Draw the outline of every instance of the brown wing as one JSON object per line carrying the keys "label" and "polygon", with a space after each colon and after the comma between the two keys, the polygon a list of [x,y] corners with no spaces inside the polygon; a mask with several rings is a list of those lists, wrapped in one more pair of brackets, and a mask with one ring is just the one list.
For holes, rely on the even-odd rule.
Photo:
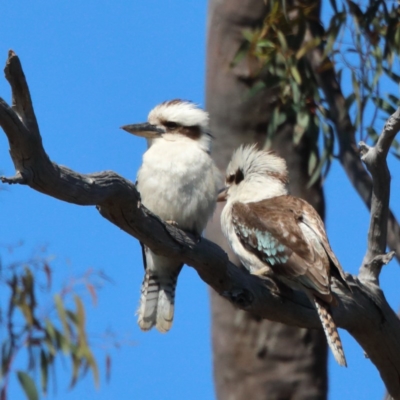
{"label": "brown wing", "polygon": [[232,216],[235,226],[235,232],[246,249],[256,254],[258,258],[269,265],[276,274],[307,288],[326,301],[331,302],[332,298],[330,291],[330,261],[338,263],[336,257],[331,257],[329,253],[333,254],[328,243],[321,219],[312,207],[302,200],[291,196],[281,196],[254,203],[234,203],[232,210]]}
{"label": "brown wing", "polygon": [[295,198],[288,196],[296,200],[302,204],[303,214],[303,222],[313,230],[319,238],[331,262],[335,268],[337,273],[335,275],[342,280],[347,287],[348,285],[345,279],[345,273],[340,263],[334,253],[331,247],[325,231],[325,226],[322,220],[319,215],[313,207],[303,199]]}

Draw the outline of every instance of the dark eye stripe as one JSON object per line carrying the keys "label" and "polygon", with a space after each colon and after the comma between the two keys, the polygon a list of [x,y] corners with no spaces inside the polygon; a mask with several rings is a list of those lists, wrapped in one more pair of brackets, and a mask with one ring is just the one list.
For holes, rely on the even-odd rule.
{"label": "dark eye stripe", "polygon": [[164,122],[165,127],[172,129],[177,128],[178,126],[178,124],[174,122],[170,121],[165,121],[167,122]]}
{"label": "dark eye stripe", "polygon": [[235,174],[233,174],[229,175],[226,179],[226,183],[228,184],[232,184],[233,183],[238,184],[244,179],[244,175],[241,169],[238,169]]}
{"label": "dark eye stripe", "polygon": [[241,169],[238,169],[235,175],[235,184],[239,184],[244,178],[244,175]]}
{"label": "dark eye stripe", "polygon": [[233,183],[234,179],[235,181],[235,174],[233,174],[229,176],[226,178],[226,183],[230,184]]}

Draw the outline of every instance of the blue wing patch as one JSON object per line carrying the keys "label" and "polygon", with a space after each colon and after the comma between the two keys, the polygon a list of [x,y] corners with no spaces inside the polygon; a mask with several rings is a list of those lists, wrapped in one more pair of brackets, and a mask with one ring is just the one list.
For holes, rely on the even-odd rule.
{"label": "blue wing patch", "polygon": [[286,263],[289,258],[289,249],[277,240],[270,232],[248,227],[240,222],[236,222],[234,226],[235,228],[235,232],[247,249],[254,251],[255,249],[258,257],[263,261],[272,266]]}

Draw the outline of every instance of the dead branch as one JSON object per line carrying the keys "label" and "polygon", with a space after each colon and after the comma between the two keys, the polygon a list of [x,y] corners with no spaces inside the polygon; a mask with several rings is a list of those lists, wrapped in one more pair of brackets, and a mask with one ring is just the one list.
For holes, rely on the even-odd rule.
{"label": "dead branch", "polygon": [[[333,68],[319,68],[323,65],[333,65],[328,58],[324,58],[322,50],[317,47],[311,51],[308,57],[310,63],[314,71],[318,84],[322,89],[329,105],[331,118],[334,124],[339,146],[339,160],[351,183],[367,207],[371,210],[371,194],[374,190],[371,178],[365,169],[359,156],[355,138],[355,130],[345,104],[345,99]],[[381,238],[389,247],[394,253],[398,261],[400,261],[400,226],[390,208],[387,208],[386,228],[387,232]],[[313,37],[309,32],[309,40]],[[365,265],[366,258],[363,262]]]}
{"label": "dead branch", "polygon": [[[205,282],[237,307],[247,311],[258,317],[305,328],[320,328],[319,320],[312,306],[301,292],[294,292],[271,280],[262,280],[233,265],[220,247],[204,238],[197,242],[183,231],[166,224],[141,205],[139,195],[133,183],[111,171],[88,174],[81,174],[52,162],[44,150],[25,77],[18,57],[11,50],[5,68],[6,77],[12,88],[12,108],[0,97],[0,124],[9,140],[10,153],[16,169],[15,177],[0,179],[6,183],[25,184],[38,191],[61,200],[79,205],[96,206],[102,216],[132,236],[143,242],[158,254],[177,259],[194,268]],[[333,310],[335,322],[352,334],[378,369],[391,395],[396,399],[400,399],[400,321],[387,303],[378,285],[372,282],[363,282],[349,275],[348,282],[352,289],[351,293],[341,286],[332,286],[340,305]]]}
{"label": "dead branch", "polygon": [[359,146],[362,160],[371,174],[372,178],[371,218],[368,236],[368,248],[361,267],[359,276],[361,280],[370,280],[379,285],[379,274],[383,265],[388,263],[396,253],[393,251],[385,255],[387,242],[387,228],[389,213],[390,187],[390,174],[386,160],[388,152],[394,139],[400,128],[400,109],[398,109],[387,121],[375,146],[371,147],[367,146],[364,142],[360,142]]}

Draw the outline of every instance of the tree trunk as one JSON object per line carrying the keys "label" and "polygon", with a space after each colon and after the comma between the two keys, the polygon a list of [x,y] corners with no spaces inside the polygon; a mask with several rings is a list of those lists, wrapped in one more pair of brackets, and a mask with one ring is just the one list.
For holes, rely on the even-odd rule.
{"label": "tree trunk", "polygon": [[[327,395],[327,346],[322,330],[311,330],[296,328],[265,320],[258,321],[244,311],[238,310],[211,289],[212,315],[212,338],[214,357],[214,378],[218,400],[307,399],[325,399]],[[211,116],[211,130],[216,139],[213,146],[213,154],[218,167],[224,171],[234,149],[242,143],[258,142],[262,146],[265,141],[266,128],[269,115],[269,100],[272,95],[265,90],[246,100],[246,96],[252,79],[252,63],[248,60],[232,68],[231,63],[241,43],[243,29],[260,26],[266,13],[265,3],[260,0],[210,0],[208,26],[207,95],[207,108]],[[292,138],[293,125],[288,122],[276,136],[273,143],[274,150],[287,160],[291,180],[290,189],[292,194],[306,199],[324,216],[324,201],[320,181],[307,190],[309,148],[306,135],[301,145],[294,146]],[[238,260],[231,252],[220,230],[219,216],[220,208],[207,229],[207,237],[221,246],[228,252],[232,261],[238,264]]]}

